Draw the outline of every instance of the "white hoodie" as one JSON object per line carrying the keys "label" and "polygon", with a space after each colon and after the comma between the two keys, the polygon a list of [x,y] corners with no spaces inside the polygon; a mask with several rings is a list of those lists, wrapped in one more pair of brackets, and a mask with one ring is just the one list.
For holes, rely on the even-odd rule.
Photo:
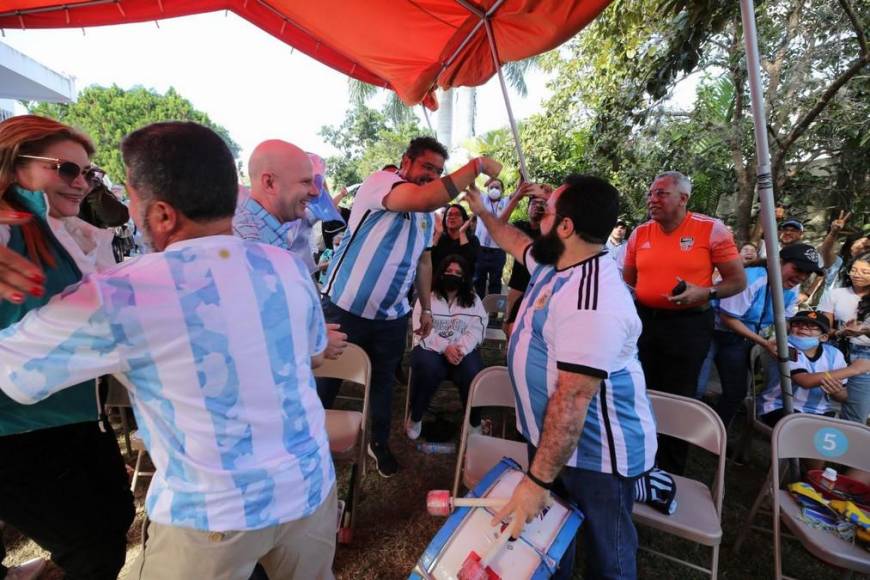
{"label": "white hoodie", "polygon": [[[458,344],[466,355],[474,350],[484,340],[486,324],[488,316],[479,297],[475,293],[473,306],[469,308],[462,307],[455,300],[451,305],[432,291],[431,298],[431,305],[433,320],[433,328],[429,335],[422,339],[415,333],[413,341],[415,347],[419,345],[428,350],[441,353],[451,344]],[[421,312],[420,302],[416,301],[412,315],[413,327],[418,329]]]}

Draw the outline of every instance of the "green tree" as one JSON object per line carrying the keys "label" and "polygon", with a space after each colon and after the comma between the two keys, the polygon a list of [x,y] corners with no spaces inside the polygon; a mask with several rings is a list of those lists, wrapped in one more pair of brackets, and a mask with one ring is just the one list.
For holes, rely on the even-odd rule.
{"label": "green tree", "polygon": [[123,182],[125,175],[119,145],[124,136],[147,124],[160,121],[179,120],[194,121],[209,127],[216,131],[226,142],[234,157],[238,156],[240,148],[231,138],[227,130],[211,121],[207,114],[195,109],[191,103],[170,87],[164,96],[153,90],[137,87],[126,91],[117,86],[103,87],[93,85],[82,90],[76,102],[70,104],[30,103],[27,108],[31,113],[50,117],[81,129],[91,137],[96,147],[94,162],[106,171],[113,182]]}
{"label": "green tree", "polygon": [[398,122],[394,121],[388,111],[382,112],[372,109],[363,104],[357,103],[348,110],[342,123],[337,126],[325,126],[319,131],[324,140],[339,151],[339,155],[328,157],[327,162],[327,171],[334,188],[348,186],[360,182],[373,172],[390,163],[399,165],[410,140],[414,138],[429,133],[421,128],[413,116],[403,119]]}

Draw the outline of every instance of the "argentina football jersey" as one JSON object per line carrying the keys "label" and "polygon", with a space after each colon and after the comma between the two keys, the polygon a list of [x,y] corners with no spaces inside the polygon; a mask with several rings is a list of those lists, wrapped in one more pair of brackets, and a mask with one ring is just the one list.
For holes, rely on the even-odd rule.
{"label": "argentina football jersey", "polygon": [[643,372],[637,358],[637,340],[641,332],[641,325],[633,302],[614,262],[604,251],[569,268],[559,270],[552,266],[538,264],[531,255],[530,247],[524,252],[524,261],[531,274],[531,280],[521,305],[508,348],[508,364],[517,401],[517,427],[531,444],[539,446],[548,401],[555,391],[560,370],[601,378],[600,390],[589,404],[584,427],[577,448],[565,465],[634,478],[653,467],[657,447],[654,417],[646,391]]}

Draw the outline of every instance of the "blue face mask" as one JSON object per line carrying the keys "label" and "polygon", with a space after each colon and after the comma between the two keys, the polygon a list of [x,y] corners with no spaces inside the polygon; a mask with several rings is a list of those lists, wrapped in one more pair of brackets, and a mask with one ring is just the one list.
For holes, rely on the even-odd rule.
{"label": "blue face mask", "polygon": [[810,337],[793,335],[789,335],[788,342],[798,350],[805,351],[811,350],[817,347],[820,343],[820,338],[816,336],[814,337]]}

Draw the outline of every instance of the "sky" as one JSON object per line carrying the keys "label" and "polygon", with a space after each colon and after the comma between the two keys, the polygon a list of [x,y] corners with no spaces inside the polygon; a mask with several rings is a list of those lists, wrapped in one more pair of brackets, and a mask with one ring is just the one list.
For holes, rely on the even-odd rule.
{"label": "sky", "polygon": [[[7,30],[0,40],[56,72],[75,77],[78,91],[92,84],[108,86],[114,83],[126,89],[139,85],[165,93],[170,86],[213,120],[227,129],[232,137],[242,147],[241,158],[245,163],[255,145],[266,139],[279,138],[325,156],[335,153],[317,134],[322,126],[341,124],[348,106],[347,77],[297,51],[232,13],[220,12],[154,22],[82,29],[28,30]],[[478,133],[507,125],[507,117],[497,78],[478,90]],[[512,92],[511,99],[515,115],[521,119],[537,111],[548,94],[545,73],[539,71],[528,74],[529,95],[524,99]],[[430,114],[434,127],[436,119]]]}

